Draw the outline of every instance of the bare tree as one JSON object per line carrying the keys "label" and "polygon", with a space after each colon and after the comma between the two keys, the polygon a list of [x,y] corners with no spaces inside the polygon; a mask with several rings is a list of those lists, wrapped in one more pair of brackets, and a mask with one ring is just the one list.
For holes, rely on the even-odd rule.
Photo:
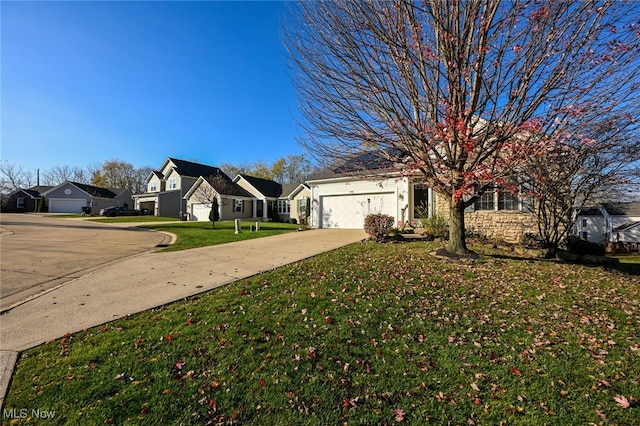
{"label": "bare tree", "polygon": [[251,165],[247,163],[243,163],[238,165],[234,165],[228,162],[220,164],[219,168],[228,176],[232,178],[239,174],[249,174],[250,170],[253,169]]}
{"label": "bare tree", "polygon": [[209,217],[213,227],[215,230],[215,221],[220,220],[221,216],[219,209],[223,206],[227,204],[229,199],[225,196],[233,195],[236,194],[237,189],[228,177],[219,174],[214,176],[210,176],[206,178],[207,186],[203,183],[198,186],[194,194],[195,200],[200,203],[206,204],[212,208]]}
{"label": "bare tree", "polygon": [[621,117],[617,120],[607,116],[603,119],[594,116],[590,122],[583,123],[572,131],[568,129],[554,137],[554,143],[547,143],[547,149],[531,159],[526,165],[530,181],[527,186],[537,198],[535,210],[538,220],[539,234],[550,248],[556,248],[572,230],[576,217],[576,209],[594,205],[599,201],[618,200],[621,191],[640,182],[639,176],[635,174],[640,155],[640,145],[636,127],[627,124],[627,118]]}
{"label": "bare tree", "polygon": [[66,165],[61,166],[55,166],[43,173],[43,183],[46,185],[58,185],[66,181],[69,181],[81,183],[90,183],[91,179],[90,174],[87,170],[77,167]]}
{"label": "bare tree", "polygon": [[465,254],[464,211],[488,186],[507,182],[515,172],[522,173],[528,160],[558,141],[540,135],[555,135],[576,128],[596,114],[601,117],[626,117],[625,127],[637,119],[640,40],[636,19],[640,14],[640,3],[609,0],[510,0],[428,0],[420,1],[400,0],[396,1],[322,2],[301,2],[284,31],[306,132],[302,144],[320,161],[338,161],[346,154],[374,151],[395,163],[401,172],[419,177],[449,201],[450,235],[447,252]]}
{"label": "bare tree", "polygon": [[26,170],[20,165],[10,162],[7,160],[3,160],[0,164],[0,193],[5,194],[9,193],[17,189],[28,188],[32,186],[35,180],[33,173]]}

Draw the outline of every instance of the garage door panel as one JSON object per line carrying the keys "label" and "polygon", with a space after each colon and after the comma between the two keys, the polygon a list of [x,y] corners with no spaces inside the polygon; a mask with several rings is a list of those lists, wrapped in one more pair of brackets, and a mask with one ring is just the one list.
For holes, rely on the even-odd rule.
{"label": "garage door panel", "polygon": [[49,212],[54,213],[82,213],[82,208],[87,205],[86,199],[59,199],[53,198],[49,200]]}
{"label": "garage door panel", "polygon": [[212,207],[208,204],[200,203],[198,204],[192,204],[191,216],[190,221],[209,221],[209,215]]}
{"label": "garage door panel", "polygon": [[361,229],[364,227],[364,221],[366,216],[370,214],[387,214],[396,217],[396,206],[394,193],[379,193],[377,194],[357,194],[326,196],[322,197],[321,202],[320,227],[326,228]]}

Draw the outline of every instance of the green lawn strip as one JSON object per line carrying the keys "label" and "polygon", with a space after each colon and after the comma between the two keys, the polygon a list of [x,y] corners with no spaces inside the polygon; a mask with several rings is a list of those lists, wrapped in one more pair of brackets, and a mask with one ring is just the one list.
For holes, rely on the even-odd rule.
{"label": "green lawn strip", "polygon": [[620,264],[615,268],[621,271],[631,274],[640,276],[640,253],[628,253],[626,254],[609,254],[608,257],[618,258]]}
{"label": "green lawn strip", "polygon": [[[480,261],[470,265],[439,261],[429,254],[436,246],[424,242],[403,244],[357,244],[283,267],[189,299],[123,319],[45,344],[21,354],[4,409],[40,408],[57,412],[51,424],[256,424],[536,424],[635,424],[640,416],[640,290],[637,277],[609,271],[549,261],[497,258],[480,246],[474,248],[485,253]],[[613,398],[625,396],[631,405],[624,409]]]}
{"label": "green lawn strip", "polygon": [[[216,228],[213,230],[211,222],[177,222],[169,224],[143,225],[142,227],[156,230],[169,232],[174,234],[178,237],[176,243],[162,251],[175,251],[220,244],[275,235],[295,231],[299,229],[299,225],[284,223],[266,222],[260,223],[260,231],[255,232],[255,222],[243,221],[241,224],[242,232],[238,234],[235,233],[234,221],[223,221],[221,222],[216,222]],[[253,226],[254,232],[250,231]]]}

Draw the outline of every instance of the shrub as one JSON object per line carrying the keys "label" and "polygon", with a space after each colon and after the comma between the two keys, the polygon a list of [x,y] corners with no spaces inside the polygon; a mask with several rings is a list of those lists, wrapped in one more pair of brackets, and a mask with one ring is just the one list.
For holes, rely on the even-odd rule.
{"label": "shrub", "polygon": [[297,220],[294,218],[290,218],[290,223],[293,224],[297,224]]}
{"label": "shrub", "polygon": [[599,255],[601,256],[605,254],[605,249],[604,245],[588,241],[577,236],[569,236],[566,241],[566,249],[571,253],[579,255],[583,255],[587,254],[592,255]]}
{"label": "shrub", "polygon": [[272,222],[281,222],[281,219],[278,211],[277,206],[274,205],[274,206],[270,208],[268,213],[269,217]]}
{"label": "shrub", "polygon": [[526,233],[522,238],[522,245],[527,248],[531,248],[538,249],[546,248],[547,246],[543,238],[536,234],[532,233]]}
{"label": "shrub", "polygon": [[367,234],[376,241],[380,241],[384,239],[390,232],[394,225],[394,219],[392,216],[381,214],[371,214],[366,217],[364,223],[364,229]]}
{"label": "shrub", "polygon": [[421,221],[424,231],[423,233],[428,236],[435,238],[447,238],[449,231],[449,227],[447,219],[437,214],[434,214],[430,216],[423,216],[421,213]]}

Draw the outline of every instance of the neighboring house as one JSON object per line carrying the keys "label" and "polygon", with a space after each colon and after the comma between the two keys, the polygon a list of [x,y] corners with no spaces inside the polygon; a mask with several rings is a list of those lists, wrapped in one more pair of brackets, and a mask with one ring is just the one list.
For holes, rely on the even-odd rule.
{"label": "neighboring house", "polygon": [[214,176],[222,175],[228,179],[219,168],[183,160],[167,158],[158,171],[153,171],[146,179],[146,193],[133,196],[135,203],[135,208],[141,210],[146,209],[149,213],[157,216],[180,217],[186,218],[188,211],[185,196],[200,177],[207,178]]}
{"label": "neighboring house", "polygon": [[45,198],[50,213],[80,213],[84,211],[88,211],[92,214],[98,214],[102,208],[114,206],[126,206],[131,207],[133,202],[131,193],[129,189],[108,189],[75,182],[66,181],[42,193]]}
{"label": "neighboring house", "polygon": [[310,195],[311,195],[309,186],[305,183],[299,184],[287,184],[283,185],[283,190],[282,195],[287,197],[289,212],[289,220],[294,219],[300,224],[307,226],[310,214]]}
{"label": "neighboring house", "polygon": [[272,209],[276,208],[284,213],[286,210],[282,204],[278,205],[278,201],[281,197],[282,193],[282,185],[274,181],[255,177],[242,174],[238,174],[232,181],[240,186],[253,196],[255,200],[252,205],[252,217],[267,220]]}
{"label": "neighboring house", "polygon": [[[340,167],[310,178],[307,182],[310,188],[310,205],[311,226],[319,228],[334,228],[363,229],[365,217],[370,214],[386,214],[393,217],[398,226],[420,226],[420,219],[436,214],[448,216],[447,200],[421,181],[419,176],[413,177],[401,176],[389,161],[377,159],[373,154],[366,154],[346,162]],[[511,242],[520,242],[525,234],[537,230],[535,217],[531,212],[531,206],[529,200],[522,200],[506,191],[493,190],[486,192],[475,204],[466,210],[465,224],[468,231]]]}
{"label": "neighboring house", "polygon": [[38,207],[39,200],[44,192],[52,188],[52,186],[36,186],[26,189],[17,189],[10,193],[5,200],[4,211],[11,212],[36,212]]}
{"label": "neighboring house", "polygon": [[259,219],[266,220],[271,217],[269,213],[273,209],[277,210],[280,221],[287,222],[294,218],[299,224],[301,220],[306,223],[309,214],[308,209],[310,193],[309,188],[306,184],[287,184],[283,185],[274,181],[241,174],[239,174],[232,181],[241,187],[254,197],[254,201],[251,206],[252,210],[252,217]]}
{"label": "neighboring house", "polygon": [[186,194],[184,198],[186,202],[186,211],[188,215],[188,220],[195,221],[209,221],[209,217],[214,196],[218,202],[219,220],[248,219],[252,218],[252,210],[250,207],[255,201],[254,197],[238,185],[233,183],[226,175],[222,174],[217,178],[210,178],[199,177],[195,183]]}
{"label": "neighboring house", "polygon": [[577,219],[575,229],[577,235],[589,241],[600,243],[609,242],[640,243],[640,202],[629,202],[621,203],[604,203],[599,206],[587,209],[582,209],[577,212]]}

